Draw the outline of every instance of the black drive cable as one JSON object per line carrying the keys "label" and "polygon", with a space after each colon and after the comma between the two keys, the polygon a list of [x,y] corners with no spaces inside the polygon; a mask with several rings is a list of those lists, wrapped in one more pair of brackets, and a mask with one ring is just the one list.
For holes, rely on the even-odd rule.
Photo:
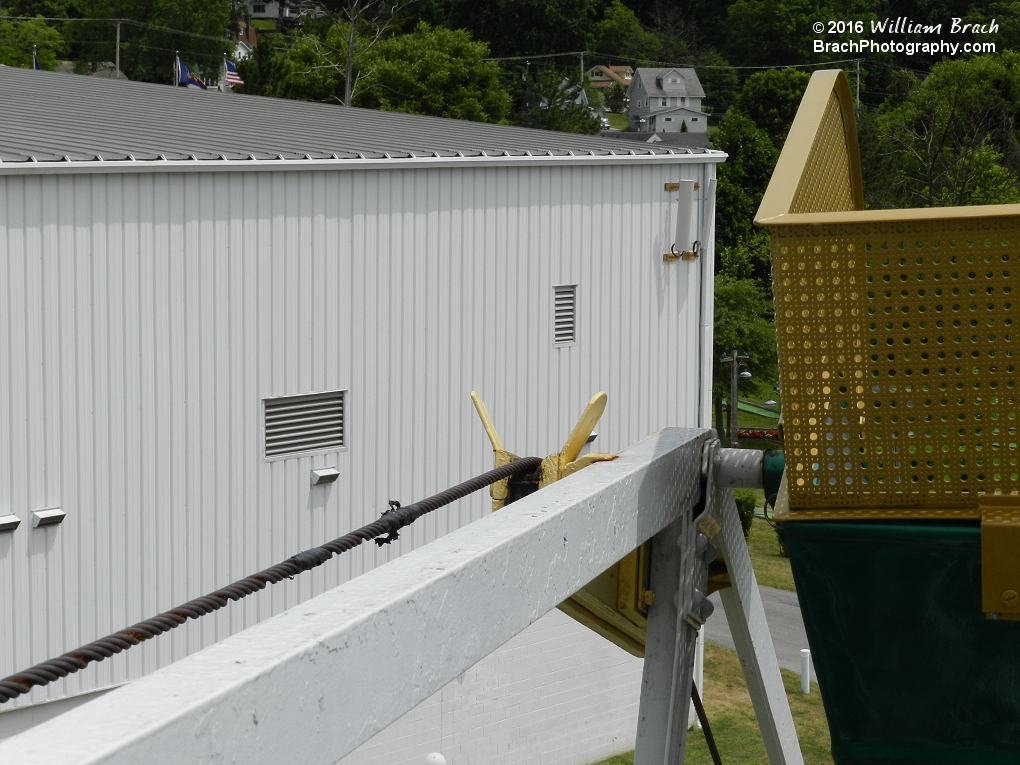
{"label": "black drive cable", "polygon": [[710,727],[696,684],[692,682],[691,689],[691,697],[707,743],[714,765],[723,765],[713,736]]}
{"label": "black drive cable", "polygon": [[185,623],[188,618],[197,619],[264,588],[321,565],[332,557],[348,551],[373,538],[381,545],[397,539],[397,532],[422,516],[497,482],[518,474],[535,472],[541,465],[541,458],[524,458],[494,469],[424,500],[402,507],[396,502],[376,521],[322,545],[303,551],[280,563],[237,581],[225,587],[50,660],[43,662],[0,681],[0,704],[27,693],[35,686],[42,686],[75,672]]}

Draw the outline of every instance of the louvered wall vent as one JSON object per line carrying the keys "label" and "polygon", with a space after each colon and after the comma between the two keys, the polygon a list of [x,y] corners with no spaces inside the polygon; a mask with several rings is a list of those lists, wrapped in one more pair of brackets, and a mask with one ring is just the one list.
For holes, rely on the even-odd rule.
{"label": "louvered wall vent", "polygon": [[554,286],[554,343],[560,345],[576,342],[576,285]]}
{"label": "louvered wall vent", "polygon": [[265,421],[265,457],[275,457],[307,452],[337,449],[345,446],[345,391],[334,391],[324,393],[264,399]]}

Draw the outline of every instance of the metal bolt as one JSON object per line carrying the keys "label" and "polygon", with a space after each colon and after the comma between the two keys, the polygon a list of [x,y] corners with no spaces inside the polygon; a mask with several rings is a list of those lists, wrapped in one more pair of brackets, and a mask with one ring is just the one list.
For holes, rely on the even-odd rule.
{"label": "metal bolt", "polygon": [[697,556],[701,558],[706,566],[714,560],[718,554],[716,547],[710,541],[707,536],[699,532],[696,537],[695,551]]}
{"label": "metal bolt", "polygon": [[1020,594],[1015,590],[1006,590],[1001,593],[1000,600],[1005,607],[1010,608],[1015,608],[1020,605]]}

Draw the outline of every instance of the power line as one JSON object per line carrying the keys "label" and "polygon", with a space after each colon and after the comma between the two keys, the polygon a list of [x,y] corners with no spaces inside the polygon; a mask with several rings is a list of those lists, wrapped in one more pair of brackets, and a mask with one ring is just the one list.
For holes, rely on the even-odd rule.
{"label": "power line", "polygon": [[[787,68],[807,68],[842,63],[852,63],[862,59],[845,59],[813,63],[795,64],[776,66],[742,66],[720,65],[703,65],[693,62],[681,63],[677,62],[655,61],[649,62],[662,67],[677,67],[703,69],[765,70]],[[488,61],[523,61],[554,58],[560,57],[587,56],[628,62],[646,60],[641,57],[634,56],[630,57],[603,53],[596,51],[573,51],[560,53],[527,55],[523,56],[490,57],[483,60]]]}
{"label": "power line", "polygon": [[523,458],[489,471],[428,498],[403,507],[397,502],[390,502],[390,509],[374,522],[322,545],[301,552],[284,561],[182,605],[16,674],[0,680],[0,704],[27,693],[34,687],[45,685],[177,627],[191,619],[197,619],[273,584],[324,564],[335,555],[342,554],[373,538],[379,546],[397,540],[399,531],[424,515],[499,481],[524,473],[534,473],[542,464],[541,458]]}

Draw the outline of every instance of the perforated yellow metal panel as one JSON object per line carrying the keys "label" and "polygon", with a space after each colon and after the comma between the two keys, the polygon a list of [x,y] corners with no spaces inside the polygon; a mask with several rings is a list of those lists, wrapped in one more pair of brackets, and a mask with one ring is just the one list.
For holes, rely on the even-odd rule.
{"label": "perforated yellow metal panel", "polygon": [[772,228],[774,279],[790,507],[976,507],[978,493],[1016,493],[1020,488],[1017,449],[1016,330],[1012,316],[1020,264],[1020,219],[997,217],[962,221],[918,221],[896,225],[877,223],[823,226],[784,226]]}
{"label": "perforated yellow metal panel", "polygon": [[841,106],[837,95],[833,92],[829,96],[802,175],[790,207],[792,213],[845,210],[855,210],[851,181],[850,159],[848,155],[846,133]]}

